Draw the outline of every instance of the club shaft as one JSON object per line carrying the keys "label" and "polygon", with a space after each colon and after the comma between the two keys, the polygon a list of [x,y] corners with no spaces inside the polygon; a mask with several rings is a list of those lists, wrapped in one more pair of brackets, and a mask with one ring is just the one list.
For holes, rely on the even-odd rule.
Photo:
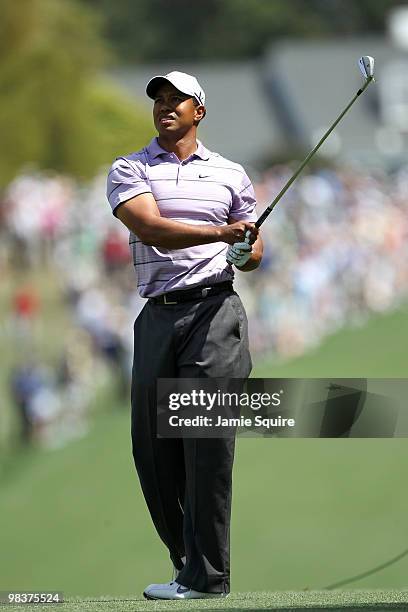
{"label": "club shaft", "polygon": [[366,80],[364,85],[356,94],[350,102],[325,133],[317,144],[302,162],[295,172],[278,194],[270,205],[264,211],[254,225],[259,228],[271,212],[275,206],[296,179],[303,169],[327,138],[350,108],[372,80],[372,76]]}

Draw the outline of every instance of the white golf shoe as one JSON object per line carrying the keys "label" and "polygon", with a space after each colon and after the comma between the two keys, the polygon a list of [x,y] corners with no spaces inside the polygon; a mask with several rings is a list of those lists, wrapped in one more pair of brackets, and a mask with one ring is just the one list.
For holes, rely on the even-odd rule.
{"label": "white golf shoe", "polygon": [[228,596],[224,593],[213,593],[199,592],[182,585],[172,580],[171,582],[162,584],[151,584],[144,590],[143,594],[146,599],[153,600],[168,600],[191,599],[220,598]]}

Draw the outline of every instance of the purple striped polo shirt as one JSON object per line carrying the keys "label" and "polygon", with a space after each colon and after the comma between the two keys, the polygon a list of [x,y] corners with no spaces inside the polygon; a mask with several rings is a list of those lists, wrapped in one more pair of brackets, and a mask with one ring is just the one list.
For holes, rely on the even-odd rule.
{"label": "purple striped polo shirt", "polygon": [[[198,141],[198,149],[187,159],[181,162],[177,156],[162,149],[158,142],[154,137],[148,146],[139,151],[115,160],[108,175],[107,194],[113,213],[120,204],[142,193],[153,193],[162,217],[189,224],[225,225],[231,219],[255,222],[257,218],[255,211],[256,200],[251,182],[241,165],[230,161],[207,149]],[[152,297],[171,291],[190,288],[200,285],[209,285],[233,279],[234,275],[232,266],[226,262],[227,243],[218,242],[181,249],[168,249],[144,245],[134,233],[130,232],[129,241],[136,273],[139,292],[142,297]]]}

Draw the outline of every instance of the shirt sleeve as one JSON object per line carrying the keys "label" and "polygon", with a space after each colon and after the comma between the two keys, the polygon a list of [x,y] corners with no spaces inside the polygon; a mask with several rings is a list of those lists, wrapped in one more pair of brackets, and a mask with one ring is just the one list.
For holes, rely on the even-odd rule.
{"label": "shirt sleeve", "polygon": [[229,217],[238,221],[244,221],[255,222],[258,217],[255,209],[256,205],[256,200],[253,185],[244,170],[240,181],[233,195],[232,205],[229,212]]}
{"label": "shirt sleeve", "polygon": [[116,210],[120,204],[134,197],[143,193],[152,193],[148,178],[142,168],[135,163],[123,158],[117,158],[112,165],[107,180],[107,197],[113,213],[116,217]]}

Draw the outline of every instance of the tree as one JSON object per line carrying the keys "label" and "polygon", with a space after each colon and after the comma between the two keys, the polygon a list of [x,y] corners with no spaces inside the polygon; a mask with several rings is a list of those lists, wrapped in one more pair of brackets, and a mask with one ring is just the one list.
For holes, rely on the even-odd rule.
{"label": "tree", "polygon": [[261,55],[268,44],[287,37],[311,38],[358,33],[384,32],[387,13],[393,6],[401,4],[401,0],[310,0],[206,0],[202,3],[186,0],[82,0],[86,6],[91,6],[103,16],[103,31],[123,63],[154,61],[174,61],[221,60],[254,57]]}
{"label": "tree", "polygon": [[[130,112],[130,102],[113,93],[109,85],[100,81],[99,73],[110,57],[100,37],[100,19],[88,8],[73,0],[3,0],[0,27],[0,132],[2,136],[2,146],[0,150],[0,183],[4,185],[27,163],[83,177],[91,176],[101,163],[107,163],[130,142],[129,134],[134,132],[133,149],[138,147],[150,132],[147,119],[135,110]],[[112,130],[121,125],[118,135],[113,135]]]}

